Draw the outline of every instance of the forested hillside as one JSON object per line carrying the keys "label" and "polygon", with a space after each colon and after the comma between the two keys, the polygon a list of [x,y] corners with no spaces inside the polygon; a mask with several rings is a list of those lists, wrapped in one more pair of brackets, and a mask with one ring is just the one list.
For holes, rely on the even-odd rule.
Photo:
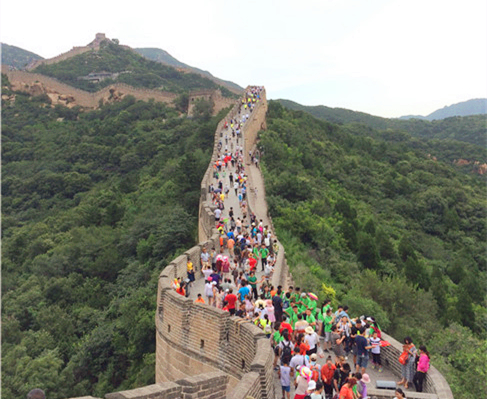
{"label": "forested hillside", "polygon": [[154,382],[155,329],[154,324],[158,275],[166,263],[195,243],[201,179],[210,159],[215,128],[225,111],[211,120],[204,117],[189,120],[162,103],[136,102],[132,97],[86,114],[59,106],[51,108],[47,97],[29,98],[26,94],[16,93],[15,102],[2,102],[2,399],[25,398],[30,389],[41,385],[50,399],[91,395],[99,397],[114,390],[133,388]]}
{"label": "forested hillside", "polygon": [[[324,106],[304,106],[289,100],[278,100],[284,107],[294,110],[298,110],[307,112],[316,117],[332,123],[342,124],[359,123],[375,129],[386,130],[384,129],[402,130],[414,136],[429,139],[446,139],[460,141],[473,144],[480,146],[487,147],[487,115],[458,116],[432,121],[416,119],[402,120],[403,119],[385,118],[379,117],[364,113],[341,108],[332,108]],[[463,157],[470,160],[479,160],[471,158],[471,154],[464,152]]]}
{"label": "forested hillside", "polygon": [[[159,89],[179,93],[202,89],[220,89],[225,96],[234,96],[226,88],[219,86],[212,81],[197,74],[180,72],[173,67],[147,59],[133,51],[107,40],[101,43],[99,51],[90,51],[50,65],[40,65],[34,71],[57,79],[74,87],[93,92],[116,82],[126,83],[135,87],[143,87],[151,89]],[[106,79],[96,83],[78,78],[86,76],[93,72],[100,72],[121,73],[116,79]]]}
{"label": "forested hillside", "polygon": [[15,46],[9,45],[1,42],[1,61],[2,65],[6,65],[14,67],[19,69],[23,68],[32,61],[35,60],[43,59],[43,57],[31,52]]}
{"label": "forested hillside", "polygon": [[288,110],[277,102],[270,102],[266,129],[260,136],[262,166],[266,181],[266,195],[277,233],[285,248],[287,258],[297,285],[333,298],[335,305],[341,303],[349,305],[353,315],[374,315],[384,329],[399,340],[410,334],[416,344],[426,344],[433,355],[434,363],[447,378],[456,398],[476,398],[483,388],[487,375],[487,310],[486,306],[487,260],[485,249],[487,196],[485,177],[451,166],[452,157],[467,157],[466,150],[484,163],[487,158],[485,147],[451,141],[426,141],[397,130],[375,130],[360,124],[338,125],[319,120],[304,112]]}

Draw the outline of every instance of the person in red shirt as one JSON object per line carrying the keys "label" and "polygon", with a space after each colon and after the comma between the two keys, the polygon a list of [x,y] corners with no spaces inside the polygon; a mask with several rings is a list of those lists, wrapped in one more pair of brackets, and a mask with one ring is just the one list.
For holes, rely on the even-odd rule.
{"label": "person in red shirt", "polygon": [[225,302],[226,301],[228,305],[227,306],[229,311],[231,315],[234,315],[236,311],[236,307],[235,306],[237,301],[237,297],[234,293],[233,295],[233,290],[234,289],[230,288],[228,293],[225,298]]}
{"label": "person in red shirt", "polygon": [[292,328],[291,324],[288,323],[288,318],[285,317],[281,323],[280,330],[279,330],[281,334],[284,329],[287,329],[289,333],[289,336],[291,336],[293,332],[293,328]]}
{"label": "person in red shirt", "polygon": [[327,397],[333,395],[333,378],[336,367],[333,363],[332,361],[332,357],[328,355],[328,357],[325,364],[321,367],[321,377],[324,385],[325,393]]}
{"label": "person in red shirt", "polygon": [[257,263],[257,259],[256,259],[251,255],[250,254],[249,259],[250,271],[255,271]]}
{"label": "person in red shirt", "polygon": [[181,295],[184,296],[186,296],[185,285],[185,283],[184,282],[180,283],[179,289],[178,287],[176,290],[176,292]]}
{"label": "person in red shirt", "polygon": [[357,379],[353,378],[348,378],[346,383],[344,384],[340,390],[339,397],[339,399],[353,399],[354,397],[353,388],[357,383]]}

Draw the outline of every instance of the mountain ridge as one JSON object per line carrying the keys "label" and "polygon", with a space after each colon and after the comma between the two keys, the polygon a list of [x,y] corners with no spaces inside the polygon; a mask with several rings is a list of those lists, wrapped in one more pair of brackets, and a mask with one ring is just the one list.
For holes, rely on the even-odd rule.
{"label": "mountain ridge", "polygon": [[414,119],[421,119],[430,121],[448,118],[448,117],[461,116],[466,116],[483,114],[487,114],[487,99],[483,98],[476,98],[453,104],[444,107],[436,110],[429,114],[425,116],[419,115],[407,115],[397,118],[403,120]]}
{"label": "mountain ridge", "polygon": [[242,93],[244,89],[236,83],[218,78],[213,75],[208,71],[195,67],[191,66],[180,61],[175,58],[171,55],[165,50],[157,48],[133,48],[132,50],[136,52],[144,57],[154,61],[178,68],[181,68],[190,71],[190,72],[199,74],[214,81],[218,84],[225,86],[225,87],[236,94]]}
{"label": "mountain ridge", "polygon": [[1,47],[1,56],[2,65],[6,65],[15,68],[19,69],[23,68],[28,64],[33,61],[38,60],[43,60],[43,57],[35,53],[21,48],[16,46],[5,44],[7,43],[0,43]]}
{"label": "mountain ridge", "polygon": [[321,105],[317,106],[305,106],[290,100],[279,99],[278,102],[288,109],[306,112],[318,118],[332,123],[343,124],[359,123],[380,130],[386,130],[390,129],[400,131],[405,131],[414,136],[427,139],[446,139],[460,141],[484,147],[486,147],[487,129],[484,115],[453,116],[447,118],[430,121],[423,119],[409,119],[385,118],[342,108],[333,108]]}

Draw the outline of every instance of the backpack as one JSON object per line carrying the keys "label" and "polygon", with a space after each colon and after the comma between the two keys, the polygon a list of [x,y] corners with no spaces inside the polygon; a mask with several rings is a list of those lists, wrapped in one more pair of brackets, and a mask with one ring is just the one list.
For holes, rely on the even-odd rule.
{"label": "backpack", "polygon": [[281,361],[284,365],[284,363],[288,363],[291,359],[292,355],[291,345],[290,341],[288,345],[284,344],[284,340],[283,342],[283,347],[281,357]]}
{"label": "backpack", "polygon": [[320,375],[318,366],[316,365],[310,365],[310,367],[309,367],[312,373],[311,378],[313,380],[316,382],[318,382],[319,378]]}

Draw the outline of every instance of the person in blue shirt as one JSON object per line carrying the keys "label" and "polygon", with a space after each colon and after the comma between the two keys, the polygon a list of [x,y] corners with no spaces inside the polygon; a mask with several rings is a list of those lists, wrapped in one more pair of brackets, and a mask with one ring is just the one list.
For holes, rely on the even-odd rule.
{"label": "person in blue shirt", "polygon": [[239,300],[242,302],[245,300],[245,296],[250,294],[250,290],[248,286],[246,281],[242,281],[242,286],[238,291]]}

